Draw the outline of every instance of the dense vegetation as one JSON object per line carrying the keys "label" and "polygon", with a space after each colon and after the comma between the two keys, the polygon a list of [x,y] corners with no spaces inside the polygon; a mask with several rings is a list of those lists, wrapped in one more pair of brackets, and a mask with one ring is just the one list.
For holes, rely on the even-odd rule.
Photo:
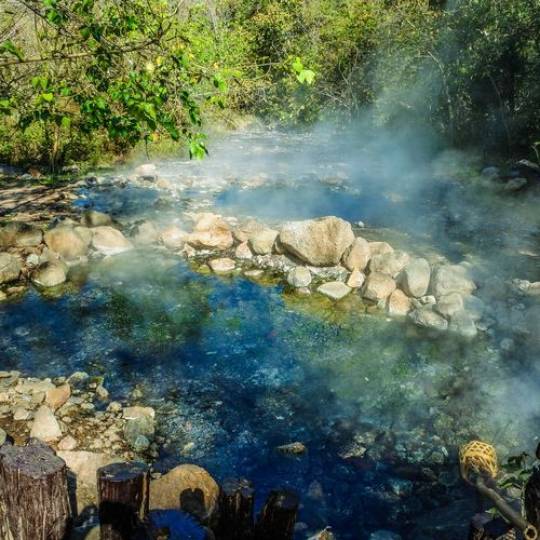
{"label": "dense vegetation", "polygon": [[142,140],[148,143],[170,138],[184,142],[194,157],[205,155],[203,119],[233,119],[236,114],[255,114],[280,125],[303,125],[338,114],[386,125],[404,122],[429,126],[455,146],[473,145],[499,153],[534,152],[540,135],[540,3],[536,0],[309,0],[206,0],[186,2],[173,0],[2,0],[0,15],[0,111],[4,119],[0,132],[0,160],[16,162],[48,162],[54,166],[65,161],[94,158],[105,150],[121,155]]}

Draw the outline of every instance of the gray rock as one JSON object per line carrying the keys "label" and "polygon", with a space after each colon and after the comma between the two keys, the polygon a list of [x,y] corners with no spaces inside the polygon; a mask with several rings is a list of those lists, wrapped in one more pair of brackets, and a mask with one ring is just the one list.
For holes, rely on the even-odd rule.
{"label": "gray rock", "polygon": [[448,322],[442,316],[435,312],[429,307],[423,307],[425,308],[416,309],[409,314],[409,317],[417,326],[443,331],[447,330],[448,326]]}
{"label": "gray rock", "polygon": [[518,191],[525,187],[526,186],[528,182],[526,178],[520,177],[515,178],[511,179],[504,184],[504,190],[509,192],[513,192]]}
{"label": "gray rock", "polygon": [[18,258],[8,253],[0,253],[0,284],[7,283],[18,279],[22,268],[20,262]]}
{"label": "gray rock", "polygon": [[454,333],[467,338],[472,338],[476,336],[478,332],[473,318],[466,310],[462,310],[453,314],[450,318],[449,330]]}
{"label": "gray rock", "polygon": [[464,307],[464,303],[461,294],[455,292],[440,297],[434,309],[440,314],[446,318],[449,318],[457,312],[461,311]]}
{"label": "gray rock", "polygon": [[302,288],[307,287],[311,284],[312,280],[311,273],[309,269],[303,266],[297,266],[288,272],[287,277],[287,282],[292,286],[296,288]]}
{"label": "gray rock", "polygon": [[328,266],[337,265],[345,252],[351,245],[355,238],[350,223],[332,216],[311,220],[292,222],[285,224],[279,236],[280,243],[287,252],[314,266]]}
{"label": "gray rock", "polygon": [[334,282],[329,282],[322,285],[317,288],[318,292],[334,300],[339,300],[347,296],[351,292],[351,288],[344,283],[340,281],[332,281]]}
{"label": "gray rock", "polygon": [[425,296],[428,290],[431,277],[431,270],[428,260],[421,258],[417,258],[410,260],[403,270],[400,279],[400,283],[405,293],[411,296],[419,298],[420,297]]}
{"label": "gray rock", "polygon": [[444,265],[435,269],[432,276],[431,286],[432,292],[437,298],[455,292],[465,295],[471,294],[477,287],[470,278],[467,269],[460,265]]}

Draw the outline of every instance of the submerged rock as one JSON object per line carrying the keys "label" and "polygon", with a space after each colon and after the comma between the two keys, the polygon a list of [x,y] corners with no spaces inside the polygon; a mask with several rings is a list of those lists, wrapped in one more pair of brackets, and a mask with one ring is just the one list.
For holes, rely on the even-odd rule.
{"label": "submerged rock", "polygon": [[344,283],[340,281],[332,281],[334,282],[329,282],[322,285],[317,288],[318,292],[334,300],[339,300],[347,296],[351,292],[351,288]]}
{"label": "submerged rock", "polygon": [[385,300],[396,288],[396,282],[388,275],[383,273],[375,272],[369,275],[366,280],[363,291],[363,296],[368,299],[374,301]]}
{"label": "submerged rock", "polygon": [[441,296],[438,301],[434,308],[437,312],[446,318],[449,318],[457,312],[461,311],[464,307],[464,303],[461,294],[455,292],[447,295]]}
{"label": "submerged rock", "polygon": [[47,262],[32,273],[31,279],[34,284],[45,288],[58,286],[66,281],[67,275],[65,266],[59,262]]}
{"label": "submerged rock", "polygon": [[80,232],[69,226],[65,225],[61,225],[46,232],[44,238],[47,245],[51,250],[67,260],[74,259],[87,255],[90,243],[88,238],[83,237]]}
{"label": "submerged rock", "polygon": [[416,258],[409,261],[407,265],[404,268],[400,277],[400,283],[404,291],[410,296],[419,298],[427,294],[431,277],[431,268],[429,263],[426,259],[420,258]]}
{"label": "submerged rock", "polygon": [[198,518],[204,523],[212,522],[217,515],[219,499],[219,486],[209,473],[201,467],[189,464],[185,464],[176,467],[159,478],[152,480],[150,484],[150,506],[151,510],[178,508]]}
{"label": "submerged rock", "polygon": [[160,233],[155,224],[151,221],[144,221],[143,223],[139,224],[136,228],[133,236],[133,240],[136,244],[146,246],[155,244],[159,241],[160,237]]}
{"label": "submerged rock", "polygon": [[113,221],[110,215],[94,210],[88,210],[84,212],[81,220],[81,224],[86,227],[92,228],[94,227],[111,225]]}
{"label": "submerged rock", "polygon": [[0,253],[0,284],[7,283],[17,280],[19,277],[22,267],[20,260],[16,257],[8,253]]}
{"label": "submerged rock", "polygon": [[300,442],[294,442],[292,443],[286,444],[276,447],[276,450],[281,453],[286,454],[299,455],[305,453],[307,450],[306,446]]}
{"label": "submerged rock", "polygon": [[93,229],[93,233],[92,244],[95,249],[104,255],[113,256],[133,249],[133,246],[129,240],[125,237],[121,231],[109,226],[100,226]]}
{"label": "submerged rock", "polygon": [[454,313],[450,318],[450,322],[448,327],[449,331],[450,331],[463,337],[472,338],[476,336],[478,332],[475,323],[474,319],[471,314],[464,310],[462,310]]}
{"label": "submerged rock", "polygon": [[448,326],[447,320],[430,308],[432,307],[424,307],[410,312],[409,317],[417,326],[443,331],[447,330]]}
{"label": "submerged rock", "polygon": [[296,288],[302,288],[307,287],[311,284],[312,280],[311,273],[309,269],[303,266],[297,266],[288,272],[287,277],[287,282],[292,286]]}
{"label": "submerged rock", "polygon": [[172,225],[164,229],[161,233],[161,240],[164,246],[169,249],[174,250],[179,250],[183,248],[187,237],[188,233],[184,231],[180,228],[174,225]]}
{"label": "submerged rock", "polygon": [[364,239],[360,237],[356,237],[352,245],[344,255],[343,258],[343,263],[346,268],[351,271],[357,270],[362,271],[367,267],[371,256],[370,244]]}
{"label": "submerged rock", "polygon": [[314,266],[328,266],[337,265],[345,252],[355,240],[350,223],[332,216],[311,220],[291,222],[284,225],[279,236],[280,243],[287,252]]}

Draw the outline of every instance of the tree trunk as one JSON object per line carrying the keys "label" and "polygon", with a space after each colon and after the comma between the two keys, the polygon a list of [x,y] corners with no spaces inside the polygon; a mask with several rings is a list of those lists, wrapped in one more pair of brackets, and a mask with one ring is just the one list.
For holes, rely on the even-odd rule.
{"label": "tree trunk", "polygon": [[251,482],[245,479],[227,479],[222,483],[220,498],[220,517],[218,529],[218,536],[219,540],[250,540],[253,536],[254,519],[253,515],[254,505],[254,490]]}
{"label": "tree trunk", "polygon": [[30,440],[26,446],[3,445],[0,450],[0,537],[4,540],[62,540],[66,538],[71,522],[71,513],[69,501],[67,479],[67,470],[65,462],[57,456],[51,448],[41,443]]}
{"label": "tree trunk", "polygon": [[480,514],[476,514],[471,521],[469,532],[468,540],[515,540],[516,536],[515,529],[508,523],[501,518],[493,518],[493,516],[486,512]]}
{"label": "tree trunk", "polygon": [[146,536],[142,523],[147,517],[149,506],[149,474],[148,467],[141,463],[114,463],[97,470],[99,515],[100,519],[101,540],[131,540],[135,538]]}
{"label": "tree trunk", "polygon": [[256,528],[256,536],[257,540],[292,540],[293,537],[299,503],[297,495],[287,490],[280,490],[271,492],[261,512]]}

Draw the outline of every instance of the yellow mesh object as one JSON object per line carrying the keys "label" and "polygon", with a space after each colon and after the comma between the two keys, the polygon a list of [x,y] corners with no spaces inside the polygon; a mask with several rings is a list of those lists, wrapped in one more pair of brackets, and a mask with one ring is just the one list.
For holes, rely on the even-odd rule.
{"label": "yellow mesh object", "polygon": [[463,445],[460,449],[459,453],[461,474],[464,479],[468,479],[470,473],[473,472],[487,474],[491,477],[495,477],[498,473],[498,465],[496,452],[493,446],[484,442],[475,440]]}

